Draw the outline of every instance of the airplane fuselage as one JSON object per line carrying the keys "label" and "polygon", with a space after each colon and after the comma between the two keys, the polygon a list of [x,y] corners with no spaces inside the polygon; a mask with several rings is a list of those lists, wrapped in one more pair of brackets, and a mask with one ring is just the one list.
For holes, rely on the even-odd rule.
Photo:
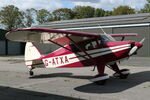
{"label": "airplane fuselage", "polygon": [[[95,63],[104,64],[105,64],[117,61],[130,56],[128,54],[131,48],[131,44],[138,44],[132,41],[110,41],[112,42],[105,43],[105,46],[104,44],[96,46],[96,45],[90,48],[84,49],[88,54],[87,56],[84,52],[76,52],[81,55],[77,55],[77,54],[67,50],[65,48],[61,48],[47,55],[42,58],[41,58],[46,68],[54,68],[77,67],[81,67],[94,65],[93,60]],[[66,48],[71,49],[72,49],[70,45],[67,45]],[[139,43],[138,45],[139,49],[141,46]],[[92,61],[89,57],[89,56],[92,57]]]}

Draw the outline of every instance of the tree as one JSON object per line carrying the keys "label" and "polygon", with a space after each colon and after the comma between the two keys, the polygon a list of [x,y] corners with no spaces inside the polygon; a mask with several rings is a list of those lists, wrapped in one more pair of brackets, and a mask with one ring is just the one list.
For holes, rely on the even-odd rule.
{"label": "tree", "polygon": [[105,11],[105,15],[103,16],[111,16],[113,12],[111,11]]}
{"label": "tree", "polygon": [[26,11],[24,11],[24,25],[27,27],[31,27],[32,25],[33,23],[34,25],[35,20],[34,22],[34,18],[36,14],[36,10],[33,8],[29,8],[31,9],[26,9]]}
{"label": "tree", "polygon": [[5,29],[9,31],[15,29],[19,28],[24,27],[22,22],[23,20],[23,14],[18,8],[13,5],[9,5],[7,6],[2,8],[2,10],[0,12],[0,21],[3,26],[4,24]]}
{"label": "tree", "polygon": [[76,7],[72,10],[75,12],[75,18],[79,18],[77,19],[84,18],[90,18],[94,16],[94,14],[95,8],[88,6],[74,6]]}
{"label": "tree", "polygon": [[101,9],[102,8],[98,8],[95,10],[94,17],[103,17],[105,14],[105,10]]}
{"label": "tree", "polygon": [[52,12],[54,16],[54,19],[57,20],[64,20],[73,19],[74,17],[74,13],[71,9],[65,8],[59,8],[61,9],[57,9]]}
{"label": "tree", "polygon": [[132,8],[128,6],[120,6],[116,8],[114,8],[113,15],[125,15],[134,14],[135,12],[136,11]]}
{"label": "tree", "polygon": [[139,11],[142,13],[149,13],[150,11],[150,0],[148,0],[146,1],[149,3],[145,4],[144,8]]}
{"label": "tree", "polygon": [[40,24],[44,23],[45,22],[49,21],[49,20],[52,16],[50,12],[45,9],[39,9],[41,10],[37,10],[36,15],[37,16],[36,19],[39,23]]}

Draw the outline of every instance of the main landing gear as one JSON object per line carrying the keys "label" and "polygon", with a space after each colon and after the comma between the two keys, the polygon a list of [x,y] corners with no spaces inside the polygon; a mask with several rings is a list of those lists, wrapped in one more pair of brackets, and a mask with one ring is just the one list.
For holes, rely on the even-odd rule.
{"label": "main landing gear", "polygon": [[129,69],[124,69],[120,70],[121,74],[117,73],[117,72],[113,74],[113,77],[123,79],[127,79],[130,74],[130,73]]}
{"label": "main landing gear", "polygon": [[108,67],[114,71],[116,72],[113,74],[113,77],[123,79],[127,79],[129,74],[130,74],[130,70],[128,69],[124,69],[120,70],[117,64],[115,63],[111,65],[108,65]]}
{"label": "main landing gear", "polygon": [[108,78],[109,80],[109,76],[108,75],[104,73],[105,65],[98,65],[97,68],[99,74],[95,76],[95,77],[90,80],[91,81],[97,84],[98,85],[104,85],[106,82]]}
{"label": "main landing gear", "polygon": [[108,78],[109,80],[109,76],[106,74],[102,75],[97,75],[92,79],[90,80],[93,82],[97,84],[98,85],[104,85],[106,82]]}
{"label": "main landing gear", "polygon": [[[105,65],[99,65],[97,66],[98,74],[99,75],[96,75],[93,79],[92,77],[91,81],[99,85],[104,85],[109,78],[109,76],[108,75],[104,73]],[[120,70],[117,64],[115,63],[111,65],[106,66],[108,67],[114,71],[116,72],[113,74],[113,77],[117,78],[124,79],[128,78],[128,76],[130,73],[129,69],[124,69]]]}

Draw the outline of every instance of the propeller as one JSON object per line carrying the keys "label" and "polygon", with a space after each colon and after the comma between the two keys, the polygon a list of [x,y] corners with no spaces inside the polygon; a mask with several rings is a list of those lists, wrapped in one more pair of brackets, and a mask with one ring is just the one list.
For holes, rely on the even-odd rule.
{"label": "propeller", "polygon": [[[138,48],[135,44],[131,44],[131,48],[133,49],[130,50],[128,55],[130,56],[134,54],[134,52],[135,54]],[[144,38],[138,43],[142,44],[145,40],[145,38]]]}
{"label": "propeller", "polygon": [[138,48],[139,47],[136,46],[132,47],[132,48],[129,53],[129,57],[130,56],[136,52]]}

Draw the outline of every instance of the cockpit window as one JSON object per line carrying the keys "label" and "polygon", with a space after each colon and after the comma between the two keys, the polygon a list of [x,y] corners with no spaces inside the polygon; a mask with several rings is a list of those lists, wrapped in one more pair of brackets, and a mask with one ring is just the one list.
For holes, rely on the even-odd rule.
{"label": "cockpit window", "polygon": [[91,50],[99,47],[102,46],[111,41],[115,41],[114,40],[111,36],[107,35],[102,35],[98,38],[96,38],[87,40],[80,42],[77,43],[78,47],[77,48],[74,44],[70,44],[70,48],[71,47],[73,52],[79,52],[82,51],[78,49],[81,48],[81,49],[86,51],[87,50]]}

